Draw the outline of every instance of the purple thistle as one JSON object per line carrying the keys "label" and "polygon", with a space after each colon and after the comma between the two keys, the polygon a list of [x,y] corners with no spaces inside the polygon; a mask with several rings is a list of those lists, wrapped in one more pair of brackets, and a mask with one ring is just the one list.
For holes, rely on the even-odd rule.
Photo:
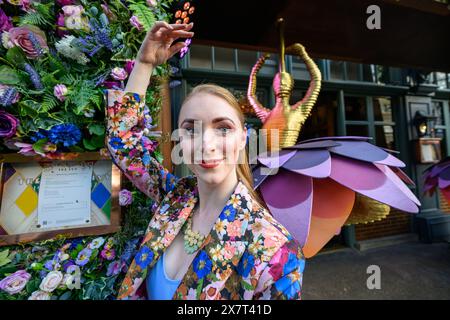
{"label": "purple thistle", "polygon": [[29,34],[29,40],[30,40],[34,50],[37,52],[38,56],[42,56],[45,53],[40,44],[34,33],[30,31]]}
{"label": "purple thistle", "polygon": [[30,64],[26,63],[25,64],[25,69],[27,73],[28,73],[33,84],[36,90],[41,90],[44,88],[41,82],[40,76],[39,75]]}
{"label": "purple thistle", "polygon": [[15,88],[11,87],[10,87],[6,89],[4,93],[0,98],[0,104],[5,107],[11,105],[16,97],[17,91]]}
{"label": "purple thistle", "polygon": [[110,50],[114,49],[113,48],[113,45],[109,36],[110,31],[107,25],[102,28],[100,27],[98,23],[95,19],[90,19],[90,26],[92,30],[94,33],[94,37],[96,41]]}
{"label": "purple thistle", "polygon": [[109,73],[110,72],[106,73],[97,77],[95,80],[96,81],[94,87],[96,87],[100,85],[108,78],[109,74]]}
{"label": "purple thistle", "polygon": [[97,46],[93,48],[93,49],[89,51],[88,55],[91,57],[95,55],[102,47],[101,45],[97,45]]}
{"label": "purple thistle", "polygon": [[104,47],[111,51],[112,51],[114,46],[110,38],[110,28],[104,23],[102,28],[99,24],[95,19],[91,18],[89,22],[90,28],[92,32],[92,35],[88,35],[84,37],[77,38],[76,43],[82,52],[87,53],[91,57],[95,55],[100,49]]}

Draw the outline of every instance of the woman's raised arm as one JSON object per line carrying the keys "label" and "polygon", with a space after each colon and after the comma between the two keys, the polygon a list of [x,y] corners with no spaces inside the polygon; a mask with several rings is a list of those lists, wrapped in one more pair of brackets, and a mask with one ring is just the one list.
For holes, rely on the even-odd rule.
{"label": "woman's raised arm", "polygon": [[149,131],[145,125],[145,95],[150,79],[154,67],[164,62],[179,51],[186,45],[182,42],[172,45],[173,41],[180,37],[192,37],[193,33],[188,31],[192,28],[192,24],[186,25],[170,25],[165,22],[156,22],[152,29],[148,32],[137,55],[135,65],[128,80],[125,90],[105,90],[106,100],[106,120],[107,124],[106,145],[115,163],[136,187],[154,200],[159,202],[165,194],[173,188],[176,178],[165,169],[152,155],[155,146],[148,137]]}

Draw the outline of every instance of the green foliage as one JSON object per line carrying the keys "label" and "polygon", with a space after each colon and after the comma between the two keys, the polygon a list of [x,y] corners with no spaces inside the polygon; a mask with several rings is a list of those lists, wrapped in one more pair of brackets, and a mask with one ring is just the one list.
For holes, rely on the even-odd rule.
{"label": "green foliage", "polygon": [[153,13],[147,5],[140,3],[136,3],[135,1],[131,1],[129,0],[128,3],[130,3],[129,7],[133,12],[133,14],[137,16],[139,21],[142,25],[145,31],[149,31],[156,21],[155,17]]}
{"label": "green foliage", "polygon": [[7,84],[11,85],[18,84],[20,81],[19,77],[15,71],[15,70],[8,66],[4,65],[0,66],[0,83]]}
{"label": "green foliage", "polygon": [[30,3],[35,10],[36,11],[28,11],[25,15],[20,17],[18,26],[33,25],[41,27],[48,27],[53,25],[54,16],[52,13],[53,5],[51,2],[46,4],[34,2]]}

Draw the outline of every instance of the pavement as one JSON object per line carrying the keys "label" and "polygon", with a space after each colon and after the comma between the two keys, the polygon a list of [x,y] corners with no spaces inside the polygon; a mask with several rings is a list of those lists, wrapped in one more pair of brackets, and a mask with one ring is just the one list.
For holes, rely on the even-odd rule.
{"label": "pavement", "polygon": [[[341,300],[353,299],[362,300],[389,300],[393,299],[408,300],[427,300],[431,299],[442,300],[450,300],[450,243],[446,242],[427,244],[416,241],[409,242],[368,249],[363,251],[349,248],[338,249],[330,252],[325,252],[307,260],[303,276],[303,300],[320,300],[324,299]],[[375,278],[379,273],[379,283]],[[367,288],[368,282],[372,289]],[[376,265],[380,268],[378,274]],[[376,288],[378,283],[380,288]]]}

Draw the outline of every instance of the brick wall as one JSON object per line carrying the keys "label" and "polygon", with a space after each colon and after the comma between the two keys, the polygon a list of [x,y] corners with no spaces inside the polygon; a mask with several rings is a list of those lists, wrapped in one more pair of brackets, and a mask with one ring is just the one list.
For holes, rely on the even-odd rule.
{"label": "brick wall", "polygon": [[407,233],[411,232],[411,214],[407,213],[391,208],[390,214],[384,219],[380,221],[375,222],[366,224],[360,224],[355,226],[355,230],[356,240],[364,240],[382,237]]}
{"label": "brick wall", "polygon": [[441,210],[446,212],[450,212],[450,206],[445,199],[440,191],[439,192],[440,204],[440,208]]}
{"label": "brick wall", "polygon": [[[395,209],[391,209],[391,211],[387,218],[383,220],[363,225],[356,225],[355,228],[356,236],[356,240],[364,240],[400,234],[412,232],[411,227],[411,221],[412,215]],[[440,202],[441,206],[440,209],[446,212],[450,212],[450,206],[444,198],[441,192],[439,192]]]}

